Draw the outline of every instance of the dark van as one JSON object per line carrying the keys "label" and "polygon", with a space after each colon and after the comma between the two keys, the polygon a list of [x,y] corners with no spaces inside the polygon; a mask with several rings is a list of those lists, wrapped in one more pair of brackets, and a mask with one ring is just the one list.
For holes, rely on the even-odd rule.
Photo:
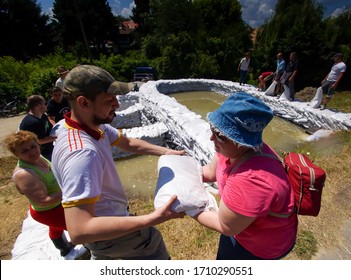
{"label": "dark van", "polygon": [[155,80],[156,78],[156,69],[152,67],[146,66],[140,66],[135,68],[134,78],[132,79],[135,81],[142,81]]}

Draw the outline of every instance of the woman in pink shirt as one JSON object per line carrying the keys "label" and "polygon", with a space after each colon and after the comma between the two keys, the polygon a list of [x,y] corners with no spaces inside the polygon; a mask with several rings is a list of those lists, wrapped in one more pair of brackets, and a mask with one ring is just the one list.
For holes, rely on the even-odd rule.
{"label": "woman in pink shirt", "polygon": [[221,233],[217,255],[217,259],[280,259],[291,251],[295,243],[298,223],[297,216],[294,210],[294,196],[289,183],[287,175],[280,161],[276,159],[262,154],[276,155],[274,151],[262,141],[262,131],[274,116],[272,110],[260,100],[246,93],[239,92],[232,95],[221,105],[219,109],[209,114],[208,118],[212,133],[211,139],[214,143],[216,153],[209,165],[203,167],[203,179],[207,182],[217,182],[220,196],[220,203],[218,212],[209,211],[201,213],[194,217],[199,223]]}

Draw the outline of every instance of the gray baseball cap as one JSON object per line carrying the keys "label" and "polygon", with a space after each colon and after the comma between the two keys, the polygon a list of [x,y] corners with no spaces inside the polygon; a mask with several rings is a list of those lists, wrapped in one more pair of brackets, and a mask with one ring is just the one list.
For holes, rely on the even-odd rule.
{"label": "gray baseball cap", "polygon": [[128,83],[116,81],[110,73],[103,69],[99,67],[92,65],[80,65],[73,68],[67,75],[65,79],[63,84],[64,88],[63,92],[65,96],[69,99],[75,99],[79,96],[84,96],[88,98],[93,100],[98,93],[104,92],[110,95],[124,95],[130,92],[134,87],[134,83]]}

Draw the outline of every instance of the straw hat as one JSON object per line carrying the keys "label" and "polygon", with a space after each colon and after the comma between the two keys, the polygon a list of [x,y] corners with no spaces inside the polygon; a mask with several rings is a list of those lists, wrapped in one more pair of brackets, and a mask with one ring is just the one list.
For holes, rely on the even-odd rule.
{"label": "straw hat", "polygon": [[57,69],[58,74],[61,75],[66,74],[70,71],[68,69],[62,66],[58,66]]}

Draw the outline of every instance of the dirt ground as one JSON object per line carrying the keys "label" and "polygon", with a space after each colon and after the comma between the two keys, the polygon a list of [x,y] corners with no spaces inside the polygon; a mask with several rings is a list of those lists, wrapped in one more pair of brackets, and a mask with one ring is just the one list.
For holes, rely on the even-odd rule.
{"label": "dirt ground", "polygon": [[4,139],[9,133],[17,131],[19,125],[21,121],[25,115],[21,113],[21,115],[13,117],[5,118],[0,118],[0,158],[1,158],[12,155],[3,147],[3,143],[2,143]]}

